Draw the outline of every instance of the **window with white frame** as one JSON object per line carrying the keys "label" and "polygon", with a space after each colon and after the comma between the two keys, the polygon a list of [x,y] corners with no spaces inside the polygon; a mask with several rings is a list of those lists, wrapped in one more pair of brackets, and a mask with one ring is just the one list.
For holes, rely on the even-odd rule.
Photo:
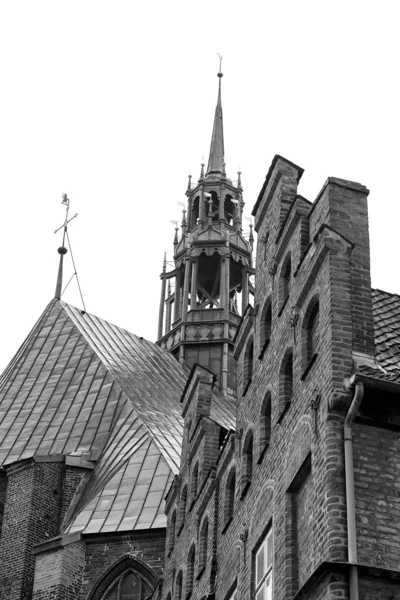
{"label": "window with white frame", "polygon": [[255,600],[272,600],[272,586],[273,564],[273,546],[272,529],[270,529],[256,553],[255,560]]}

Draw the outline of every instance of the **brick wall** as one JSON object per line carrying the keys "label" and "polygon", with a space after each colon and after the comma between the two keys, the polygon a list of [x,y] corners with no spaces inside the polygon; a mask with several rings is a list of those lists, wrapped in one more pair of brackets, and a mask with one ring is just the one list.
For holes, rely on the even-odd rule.
{"label": "brick wall", "polygon": [[399,461],[400,449],[400,437],[398,432],[356,423],[354,427],[354,466],[358,560],[362,563],[379,567],[398,569],[400,564],[400,483],[399,479],[400,471]]}
{"label": "brick wall", "polygon": [[2,526],[4,510],[6,496],[7,480],[6,474],[4,471],[0,471],[0,538],[1,536]]}
{"label": "brick wall", "polygon": [[85,600],[96,585],[107,572],[111,570],[111,580],[112,578],[112,567],[126,555],[132,556],[148,567],[157,579],[163,576],[165,545],[165,528],[140,532],[124,532],[113,534],[102,534],[84,537],[86,549],[83,583],[80,599]]}
{"label": "brick wall", "polygon": [[1,567],[0,582],[0,597],[9,600],[19,600],[32,598],[35,558],[31,552],[34,545],[56,535],[58,531],[63,469],[63,464],[59,462],[53,463],[37,463],[30,460],[10,466],[7,470],[7,476],[8,480],[2,533],[0,540],[0,563]]}
{"label": "brick wall", "polygon": [[45,552],[37,556],[35,574],[33,600],[75,600],[80,597],[85,560],[85,545],[82,540],[51,551]]}

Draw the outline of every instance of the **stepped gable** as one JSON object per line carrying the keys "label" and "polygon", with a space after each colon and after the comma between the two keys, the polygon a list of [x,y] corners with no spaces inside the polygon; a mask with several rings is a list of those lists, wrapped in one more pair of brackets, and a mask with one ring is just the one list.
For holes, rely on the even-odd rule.
{"label": "stepped gable", "polygon": [[392,294],[378,289],[372,289],[374,332],[377,361],[382,368],[390,372],[400,369],[400,296],[396,294]]}

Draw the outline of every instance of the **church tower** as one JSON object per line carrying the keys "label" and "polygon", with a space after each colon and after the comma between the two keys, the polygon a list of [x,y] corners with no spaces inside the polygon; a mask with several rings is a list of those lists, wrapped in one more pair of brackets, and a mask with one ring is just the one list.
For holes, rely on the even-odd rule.
{"label": "church tower", "polygon": [[202,163],[199,181],[194,184],[190,175],[186,192],[187,200],[187,209],[183,211],[183,216],[180,240],[176,229],[174,243],[174,270],[167,272],[165,259],[161,277],[162,283],[157,344],[171,351],[180,362],[190,367],[196,363],[206,367],[217,376],[220,389],[225,394],[235,389],[235,377],[236,365],[232,354],[234,337],[243,314],[249,304],[249,293],[255,292],[249,279],[254,272],[251,258],[253,242],[251,226],[249,241],[245,240],[242,231],[243,200],[240,173],[236,182],[228,179],[225,170],[223,124],[221,96],[221,80],[223,75],[220,70],[217,101],[207,171]]}

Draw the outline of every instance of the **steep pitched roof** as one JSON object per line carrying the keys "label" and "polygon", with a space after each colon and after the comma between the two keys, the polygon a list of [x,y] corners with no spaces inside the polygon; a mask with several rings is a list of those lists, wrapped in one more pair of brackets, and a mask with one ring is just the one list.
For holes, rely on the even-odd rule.
{"label": "steep pitched roof", "polygon": [[67,523],[73,530],[85,528],[91,531],[104,531],[165,526],[163,499],[174,474],[178,472],[183,426],[179,401],[187,373],[171,355],[155,345],[109,323],[54,299],[48,306],[17,355],[7,368],[0,381],[0,464],[4,465],[37,456],[70,455],[97,461]]}
{"label": "steep pitched roof", "polygon": [[[116,326],[56,299],[51,301],[15,357],[0,378],[0,466],[31,458],[53,459],[61,456],[78,457],[93,462],[94,470],[88,471],[63,525],[63,531],[106,532],[165,527],[164,500],[174,475],[179,472],[183,427],[180,399],[189,371],[181,366],[172,355],[159,347]],[[228,429],[233,423],[233,406],[216,390],[213,395],[214,419]]]}
{"label": "steep pitched roof", "polygon": [[388,371],[392,371],[400,369],[400,296],[376,289],[372,289],[372,295],[375,343],[376,349],[376,357],[381,367]]}

